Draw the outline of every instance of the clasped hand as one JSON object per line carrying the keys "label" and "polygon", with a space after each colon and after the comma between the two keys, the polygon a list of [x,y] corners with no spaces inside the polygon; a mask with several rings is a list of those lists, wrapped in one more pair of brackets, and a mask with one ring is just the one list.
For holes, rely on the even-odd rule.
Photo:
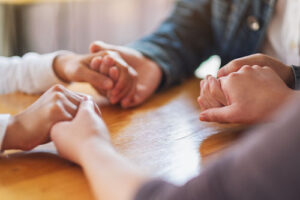
{"label": "clasped hand", "polygon": [[270,57],[260,54],[255,55],[242,58],[232,61],[221,69],[218,74],[218,79],[208,75],[200,84],[201,90],[198,102],[202,111],[200,115],[200,120],[204,121],[215,122],[246,123],[255,123],[264,120],[286,100],[294,91],[287,86],[291,85],[294,80],[291,68]]}

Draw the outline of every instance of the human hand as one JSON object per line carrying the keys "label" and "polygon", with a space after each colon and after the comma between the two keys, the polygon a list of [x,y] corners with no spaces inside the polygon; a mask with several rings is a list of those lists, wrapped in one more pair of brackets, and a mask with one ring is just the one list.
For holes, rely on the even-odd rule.
{"label": "human hand", "polygon": [[[111,78],[115,82],[113,90],[108,91],[104,91],[101,93],[105,94],[111,103],[114,104],[118,103],[124,99],[128,99],[130,103],[134,97],[136,89],[137,77],[137,72],[124,61],[118,52],[110,51],[102,51],[102,53],[106,53],[102,56],[94,57],[91,63],[90,67],[97,72],[101,73]],[[124,102],[121,102],[122,106],[125,107]]]}
{"label": "human hand", "polygon": [[93,101],[89,100],[86,100],[81,103],[78,112],[76,116],[72,121],[68,122],[64,122],[58,123],[54,125],[51,131],[51,137],[57,149],[61,156],[65,158],[78,164],[80,164],[81,146],[88,146],[87,143],[99,142],[97,143],[104,147],[112,148],[110,143],[110,139],[107,128],[100,115],[100,114],[95,111]]}
{"label": "human hand", "polygon": [[212,108],[222,107],[227,105],[227,100],[225,95],[222,89],[221,85],[220,80],[215,78],[210,75],[208,75],[205,79],[200,82],[200,95],[198,98],[198,102],[201,109],[201,111]]}
{"label": "human hand", "polygon": [[106,53],[99,53],[88,55],[69,54],[56,57],[53,64],[53,68],[57,76],[62,80],[66,82],[88,82],[100,93],[106,90],[111,90],[114,85],[113,80],[105,75],[100,73],[96,72],[89,67],[91,62],[94,57],[102,56]]}
{"label": "human hand", "polygon": [[33,104],[29,107],[23,112],[11,118],[8,126],[6,132],[3,143],[3,150],[13,149],[30,150],[41,144],[46,143],[50,141],[50,130],[53,125],[58,122],[71,120],[76,114],[80,102],[84,99],[83,95],[72,92],[59,85],[54,86],[45,93]]}
{"label": "human hand", "polygon": [[204,121],[217,122],[246,123],[253,123],[258,122],[264,119],[285,102],[285,99],[289,97],[293,92],[293,90],[289,89],[279,76],[269,67],[261,67],[256,65],[254,66],[244,66],[239,70],[228,75],[220,78],[221,87],[227,100],[227,105],[220,107],[207,109],[200,114],[200,120]]}
{"label": "human hand", "polygon": [[161,82],[162,76],[162,72],[159,66],[154,62],[144,56],[139,52],[133,49],[125,47],[119,46],[110,45],[103,42],[98,41],[93,43],[90,48],[90,50],[92,53],[104,51],[108,50],[118,52],[124,60],[128,65],[135,69],[138,75],[137,80],[137,85],[136,89],[135,94],[132,100],[129,98],[125,98],[121,101],[121,105],[127,108],[136,106],[141,104],[147,100],[156,90]]}
{"label": "human hand", "polygon": [[246,65],[250,65],[251,66],[255,65],[264,66],[268,66],[275,71],[286,84],[291,88],[294,86],[295,82],[292,68],[291,67],[284,64],[278,60],[269,56],[262,54],[256,54],[252,55],[233,60],[233,61],[229,63],[219,70],[218,75],[219,78],[222,77],[229,75],[230,73],[238,71],[241,68]]}

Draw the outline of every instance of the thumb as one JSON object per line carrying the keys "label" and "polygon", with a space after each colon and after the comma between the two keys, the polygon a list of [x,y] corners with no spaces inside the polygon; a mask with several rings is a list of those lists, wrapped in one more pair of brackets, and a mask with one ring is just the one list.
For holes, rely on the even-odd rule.
{"label": "thumb", "polygon": [[201,121],[214,122],[234,122],[235,112],[234,114],[235,110],[234,108],[231,104],[230,106],[227,106],[218,108],[214,108],[206,110],[200,113],[200,119]]}
{"label": "thumb", "polygon": [[100,73],[94,71],[88,68],[84,68],[81,73],[80,75],[83,81],[86,82],[90,83],[93,86],[97,88],[97,90],[107,90],[112,89],[112,88],[114,84],[112,80],[106,76]]}
{"label": "thumb", "polygon": [[87,98],[83,101],[82,101],[79,107],[77,114],[75,118],[80,118],[84,116],[84,118],[86,118],[88,114],[89,115],[98,115],[95,110],[95,106],[94,102],[90,99]]}
{"label": "thumb", "polygon": [[236,65],[234,65],[230,63],[226,65],[219,70],[217,76],[218,78],[226,76],[230,74],[231,73],[239,71],[242,66]]}
{"label": "thumb", "polygon": [[96,53],[100,51],[107,50],[116,50],[116,47],[114,46],[101,41],[95,41],[97,42],[93,42],[90,46],[90,52],[92,53]]}

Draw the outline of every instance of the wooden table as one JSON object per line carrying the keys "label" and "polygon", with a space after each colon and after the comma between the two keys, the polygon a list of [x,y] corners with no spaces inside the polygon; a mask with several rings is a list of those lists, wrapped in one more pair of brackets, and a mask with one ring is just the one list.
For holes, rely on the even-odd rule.
{"label": "wooden table", "polygon": [[[124,110],[117,106],[105,106],[105,102],[87,84],[76,84],[69,86],[73,90],[93,95],[102,108],[104,118],[110,130],[113,143],[122,154],[142,167],[175,183],[183,183],[200,172],[204,162],[208,156],[229,145],[239,136],[238,132],[244,128],[237,125],[231,125],[200,122],[198,118],[200,111],[196,101],[199,91],[199,80],[191,79],[182,85],[156,95],[139,108]],[[87,200],[92,198],[87,182],[80,168],[58,157],[52,143],[41,147],[31,152],[10,152],[4,157],[0,159],[0,199],[8,200],[13,199],[19,200],[68,199],[72,200],[81,199]],[[0,113],[8,113],[15,114],[23,110],[37,99],[37,96],[28,96],[21,94],[14,94],[0,97]]]}

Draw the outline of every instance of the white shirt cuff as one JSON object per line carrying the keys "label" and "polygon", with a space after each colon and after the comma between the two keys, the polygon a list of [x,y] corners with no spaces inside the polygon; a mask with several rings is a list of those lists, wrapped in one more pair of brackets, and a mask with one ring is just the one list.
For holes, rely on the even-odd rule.
{"label": "white shirt cuff", "polygon": [[0,152],[2,149],[2,145],[5,135],[8,124],[10,117],[10,115],[8,114],[3,114],[5,115],[0,115]]}

